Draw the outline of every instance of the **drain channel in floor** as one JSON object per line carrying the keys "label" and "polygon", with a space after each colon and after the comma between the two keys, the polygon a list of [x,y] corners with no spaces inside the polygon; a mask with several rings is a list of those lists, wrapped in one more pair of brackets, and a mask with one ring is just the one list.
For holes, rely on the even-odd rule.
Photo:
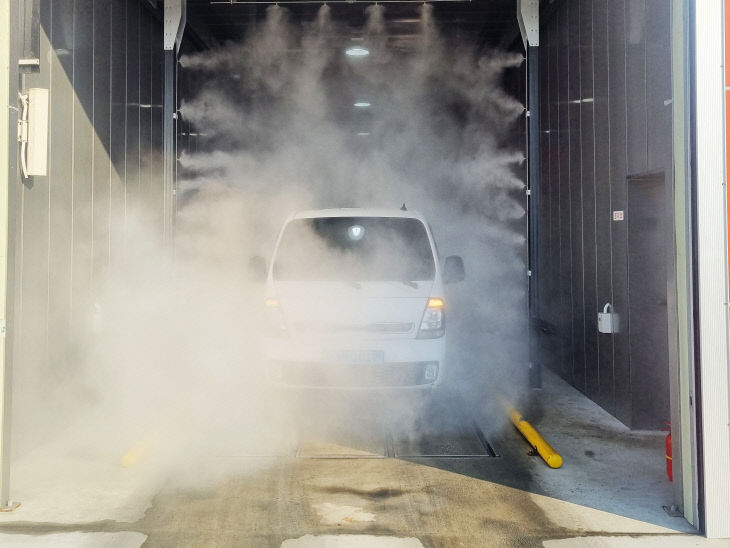
{"label": "drain channel in floor", "polygon": [[474,425],[471,429],[449,432],[433,433],[424,435],[398,439],[393,439],[394,456],[398,458],[415,458],[419,457],[440,458],[455,458],[494,457],[498,456],[484,434],[478,426]]}
{"label": "drain channel in floor", "polygon": [[388,457],[403,458],[491,458],[499,456],[480,428],[475,424],[470,428],[444,432],[383,434],[375,439],[368,437],[358,438],[353,436],[348,439],[326,440],[307,440],[300,443],[296,455],[300,458],[339,459],[384,458]]}

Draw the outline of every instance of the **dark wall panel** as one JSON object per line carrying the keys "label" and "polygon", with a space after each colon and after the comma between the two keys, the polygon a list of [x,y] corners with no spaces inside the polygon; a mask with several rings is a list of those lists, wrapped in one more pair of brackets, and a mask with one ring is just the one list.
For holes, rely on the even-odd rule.
{"label": "dark wall panel", "polygon": [[111,83],[112,49],[111,36],[112,14],[111,3],[107,2],[95,1],[93,9],[93,125],[94,129],[93,156],[92,248],[93,268],[92,267],[93,295],[99,291],[99,282],[107,271],[109,262],[110,248],[109,243],[111,163],[109,154],[112,128],[111,123]]}
{"label": "dark wall panel", "polygon": [[93,194],[92,190],[93,144],[95,130],[92,124],[93,112],[93,0],[74,0],[74,25],[73,76],[72,82],[74,94],[73,109],[73,125],[71,129],[73,137],[72,200],[72,300],[71,318],[75,325],[80,325],[90,313],[91,297],[88,290],[92,276],[91,252],[92,240],[91,235]]}
{"label": "dark wall panel", "polygon": [[[664,386],[669,368],[658,359],[649,361],[651,340],[638,326],[658,325],[658,332],[666,331],[668,320],[653,307],[630,306],[629,287],[641,288],[641,280],[633,278],[627,260],[632,252],[635,266],[640,264],[636,251],[650,235],[657,246],[656,232],[633,233],[629,248],[628,176],[653,172],[666,175],[665,196],[659,201],[657,191],[639,194],[633,210],[644,213],[654,199],[657,211],[666,211],[664,226],[671,226],[671,193],[672,142],[671,137],[670,4],[662,0],[562,0],[541,23],[541,59],[543,120],[542,125],[542,160],[541,230],[545,233],[539,243],[545,256],[542,265],[541,319],[551,326],[545,361],[566,379],[628,425],[654,428],[663,412],[660,407],[639,405],[650,396],[648,386]],[[598,334],[597,314],[609,302],[620,322],[618,333]],[[663,277],[658,292],[667,295],[667,277]],[[661,259],[667,272],[673,272],[668,259]],[[670,233],[665,232],[664,249],[671,243]],[[644,215],[647,227],[652,219]],[[636,228],[642,223],[634,218]]]}
{"label": "dark wall panel", "polygon": [[[645,307],[631,299],[632,318],[638,309],[649,321],[650,330],[632,337],[631,355],[633,387],[634,422],[638,427],[661,428],[669,419],[669,378],[666,372],[669,366],[668,345],[668,297],[666,289],[670,278],[674,278],[674,262],[667,259],[673,246],[673,219],[672,208],[665,205],[673,203],[672,127],[671,86],[671,59],[668,54],[669,46],[662,30],[671,26],[671,5],[661,0],[646,0],[646,13],[651,15],[651,22],[646,24],[646,45],[647,171],[656,174],[656,190],[651,193],[631,191],[633,183],[629,183],[630,197],[650,196],[651,211],[641,220],[646,228],[641,234],[645,241],[655,241],[651,258],[657,271],[650,277],[639,271],[635,276],[630,264],[630,289],[653,279],[651,291],[642,292],[641,298],[649,301]],[[633,188],[645,186],[634,182]],[[632,213],[629,218],[630,222],[637,216]],[[643,362],[645,367],[638,369],[638,364]],[[635,233],[630,223],[630,235]],[[634,352],[641,358],[634,359]],[[630,208],[638,205],[630,203]]]}
{"label": "dark wall panel", "polygon": [[126,210],[126,157],[127,135],[126,123],[127,119],[126,106],[127,98],[127,55],[126,48],[128,0],[111,0],[111,36],[111,127],[115,129],[110,135],[109,155],[112,165],[110,187],[110,265],[119,266],[123,260],[124,240],[124,226]]}
{"label": "dark wall panel", "polygon": [[42,29],[50,38],[51,47],[56,51],[50,57],[50,88],[51,92],[50,111],[49,160],[49,206],[50,223],[49,242],[50,248],[49,283],[49,305],[48,322],[54,328],[49,330],[49,346],[56,365],[62,372],[68,360],[65,342],[70,339],[72,302],[71,298],[72,270],[72,194],[73,174],[72,170],[73,142],[72,138],[74,93],[72,83],[73,65],[73,0],[63,0],[50,3],[52,16],[49,27]]}
{"label": "dark wall panel", "polygon": [[159,68],[164,67],[163,44],[163,31],[160,25],[152,25],[150,36],[151,68],[151,135],[149,164],[151,185],[148,194],[145,198],[145,203],[150,215],[150,224],[159,231],[151,233],[158,243],[162,243],[162,238],[164,227],[164,185],[155,183],[163,180],[163,164],[161,155],[163,148],[163,111],[164,71]]}
{"label": "dark wall panel", "polygon": [[671,24],[671,5],[664,0],[646,0],[647,13],[651,14],[651,24],[646,25],[646,74],[647,90],[646,97],[647,119],[647,170],[652,172],[658,170],[670,172],[672,168],[672,107],[671,58],[669,54],[669,45],[665,36],[666,30]]}
{"label": "dark wall panel", "polygon": [[585,390],[586,394],[595,398],[598,392],[598,358],[597,315],[591,312],[598,308],[596,288],[596,215],[594,157],[595,153],[594,119],[593,32],[593,4],[591,0],[584,0],[579,3],[580,49],[581,124],[580,128],[581,144],[581,182],[583,227],[583,310]]}
{"label": "dark wall panel", "polygon": [[554,99],[558,96],[559,68],[558,62],[559,44],[559,37],[557,31],[557,17],[550,23],[551,31],[546,38],[548,50],[547,65],[544,55],[541,70],[548,73],[549,86],[541,92],[548,95],[548,111],[543,113],[548,115],[548,125],[549,157],[541,156],[541,162],[549,165],[549,184],[544,186],[549,190],[549,200],[543,200],[542,205],[550,208],[549,216],[550,220],[549,232],[550,242],[549,271],[542,276],[542,280],[547,280],[549,291],[543,294],[543,298],[547,303],[542,308],[547,310],[545,320],[555,325],[560,324],[561,281],[559,275],[561,264],[561,240],[560,179],[559,102]]}
{"label": "dark wall panel", "polygon": [[647,123],[646,100],[647,93],[646,80],[646,19],[645,0],[631,0],[626,2],[624,7],[625,31],[626,78],[625,82],[628,99],[625,106],[627,123],[627,152],[628,172],[634,174],[647,172]]}
{"label": "dark wall panel", "polygon": [[[610,134],[609,155],[609,169],[612,211],[625,211],[627,207],[627,128],[626,41],[625,10],[623,1],[608,0],[608,51]],[[627,263],[628,247],[627,225],[625,221],[611,221],[613,306],[622,324],[618,333],[612,335],[614,352],[613,358],[615,401],[615,414],[623,422],[627,424],[631,422],[630,380],[628,316],[628,267]]]}
{"label": "dark wall panel", "polygon": [[569,47],[568,4],[559,9],[557,29],[559,39],[558,52],[558,68],[556,77],[558,81],[558,95],[556,99],[558,106],[559,174],[559,205],[560,225],[559,229],[560,247],[560,268],[558,274],[561,286],[559,328],[559,332],[563,347],[558,362],[562,376],[573,383],[573,371],[574,349],[572,328],[573,320],[572,281],[571,229],[570,148],[570,126],[568,97],[570,76]]}
{"label": "dark wall panel", "polygon": [[144,222],[149,221],[146,211],[146,199],[150,196],[151,182],[151,124],[152,120],[151,87],[152,76],[151,72],[150,29],[150,20],[143,16],[140,21],[139,48],[139,144],[140,151],[139,192],[138,200],[141,206],[140,213]]}
{"label": "dark wall panel", "polygon": [[572,368],[573,384],[585,392],[585,338],[583,250],[582,168],[581,159],[583,142],[581,136],[581,81],[579,0],[570,0],[568,14],[569,65],[568,92],[569,138],[568,186],[570,205],[570,224],[571,240],[570,255],[572,308],[571,321],[573,351]]}
{"label": "dark wall panel", "polygon": [[136,2],[129,2],[127,8],[126,59],[126,149],[125,162],[126,166],[125,227],[125,253],[129,250],[127,239],[130,220],[129,213],[138,210],[138,201],[140,181],[140,41],[140,22],[141,6]]}
{"label": "dark wall panel", "polygon": [[[538,256],[538,272],[544,272],[548,271],[552,253],[550,232],[551,222],[551,208],[550,201],[552,197],[550,187],[550,168],[549,107],[549,72],[545,70],[539,70],[539,89],[541,90],[539,98],[540,122],[540,132],[542,136],[540,143],[540,156],[548,159],[540,164],[540,195],[547,203],[540,208],[538,226],[543,228],[539,232],[539,248],[541,252]],[[550,278],[539,277],[539,293],[550,293]],[[548,311],[545,305],[547,301],[544,299],[538,302],[538,316],[546,319]],[[544,43],[539,53],[540,56],[550,56],[550,47]],[[544,68],[550,61],[543,60],[541,64]]]}
{"label": "dark wall panel", "polygon": [[[610,0],[593,0],[593,22],[594,110],[594,164],[596,232],[596,296],[598,308],[614,301],[612,289],[611,230],[611,211],[609,110],[608,13],[608,4]],[[596,401],[603,407],[611,412],[615,410],[613,371],[613,339],[611,335],[597,333],[598,364]]]}

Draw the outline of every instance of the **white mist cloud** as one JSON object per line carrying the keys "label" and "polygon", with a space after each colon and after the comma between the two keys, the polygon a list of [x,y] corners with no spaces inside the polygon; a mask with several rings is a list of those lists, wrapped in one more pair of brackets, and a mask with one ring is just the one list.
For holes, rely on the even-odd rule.
{"label": "white mist cloud", "polygon": [[[430,4],[421,7],[421,33],[408,50],[393,48],[387,33],[386,9],[382,4],[368,7],[362,43],[371,53],[365,58],[347,58],[343,49],[352,42],[329,21],[329,7],[322,7],[317,24],[302,28],[289,22],[282,7],[269,7],[267,22],[244,43],[183,58],[180,63],[203,84],[200,92],[183,100],[182,115],[198,130],[211,136],[204,151],[182,156],[181,163],[191,176],[181,186],[192,195],[200,189],[213,188],[245,206],[237,220],[240,234],[256,234],[260,242],[251,241],[250,254],[271,254],[271,241],[286,215],[297,210],[324,207],[397,207],[403,203],[427,215],[443,254],[463,254],[467,265],[467,283],[451,288],[451,336],[460,343],[451,345],[460,365],[452,381],[456,387],[475,385],[472,374],[513,380],[507,390],[517,398],[523,388],[513,373],[526,363],[526,276],[525,269],[524,152],[504,146],[525,108],[502,89],[504,70],[521,66],[523,55],[496,51],[476,52],[473,46],[440,37]],[[369,109],[352,107],[355,101],[369,101]],[[196,196],[189,200],[189,207],[198,208]],[[241,75],[234,82],[228,74]]]}

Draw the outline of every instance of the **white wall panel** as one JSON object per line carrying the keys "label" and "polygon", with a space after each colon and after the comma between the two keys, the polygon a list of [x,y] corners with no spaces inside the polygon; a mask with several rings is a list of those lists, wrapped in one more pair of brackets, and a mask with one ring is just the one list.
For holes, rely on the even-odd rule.
{"label": "white wall panel", "polygon": [[696,168],[699,313],[701,362],[700,371],[706,529],[708,537],[730,538],[730,415],[728,361],[728,286],[724,172],[725,166],[723,87],[723,18],[722,1],[695,1],[696,71]]}

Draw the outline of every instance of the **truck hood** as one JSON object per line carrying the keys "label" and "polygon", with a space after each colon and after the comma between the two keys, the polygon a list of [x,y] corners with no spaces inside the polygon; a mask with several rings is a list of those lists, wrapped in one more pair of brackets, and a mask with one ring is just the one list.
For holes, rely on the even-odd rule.
{"label": "truck hood", "polygon": [[414,337],[420,325],[426,304],[434,285],[434,281],[408,283],[394,282],[320,282],[280,281],[273,284],[288,329],[294,336],[330,336],[335,337],[358,336],[397,338]]}

